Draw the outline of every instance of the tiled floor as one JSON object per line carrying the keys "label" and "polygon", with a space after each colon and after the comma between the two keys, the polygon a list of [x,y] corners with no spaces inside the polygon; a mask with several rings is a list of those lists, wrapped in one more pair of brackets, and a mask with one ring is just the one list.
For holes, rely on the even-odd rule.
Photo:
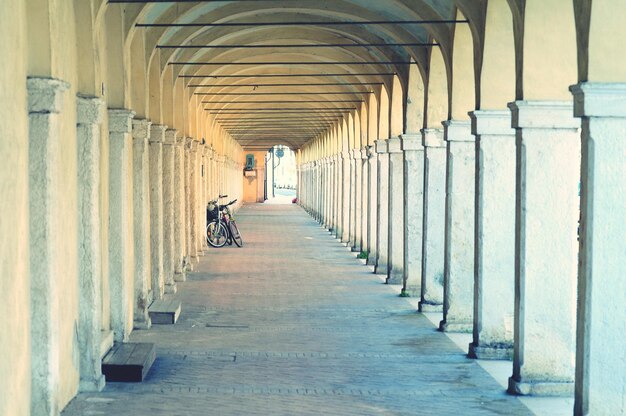
{"label": "tiled floor", "polygon": [[138,384],[108,384],[103,393],[81,394],[64,410],[64,416],[91,415],[417,415],[525,415],[532,413],[516,398],[505,394],[503,388],[476,362],[469,359],[445,334],[438,332],[426,317],[417,313],[411,303],[397,296],[396,290],[385,284],[296,205],[255,205],[245,207],[236,215],[245,243],[244,248],[228,247],[210,250],[185,283],[179,283],[179,296],[183,303],[181,318],[175,326],[154,326],[151,330],[134,332],[131,340],[156,342],[158,358],[144,383]]}

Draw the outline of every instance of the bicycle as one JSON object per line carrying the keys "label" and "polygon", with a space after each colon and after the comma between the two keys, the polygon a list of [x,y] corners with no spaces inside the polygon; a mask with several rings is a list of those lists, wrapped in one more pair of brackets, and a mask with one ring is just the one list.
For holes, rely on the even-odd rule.
{"label": "bicycle", "polygon": [[[243,247],[243,241],[234,217],[228,207],[232,205],[238,201],[236,199],[224,205],[218,205],[218,200],[210,201],[207,206],[207,222],[206,233],[207,243],[213,247],[217,248],[222,247],[227,243],[231,246],[233,242],[239,247]],[[220,195],[219,198],[226,198],[228,195]]]}

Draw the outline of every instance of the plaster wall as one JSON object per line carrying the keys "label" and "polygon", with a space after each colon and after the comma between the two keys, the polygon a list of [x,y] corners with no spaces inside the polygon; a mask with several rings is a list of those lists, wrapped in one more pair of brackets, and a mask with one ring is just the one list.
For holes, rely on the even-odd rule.
{"label": "plaster wall", "polygon": [[[57,248],[56,269],[54,273],[63,298],[59,303],[59,316],[63,318],[58,322],[59,350],[59,382],[57,403],[61,409],[72,399],[78,390],[79,376],[79,353],[77,336],[78,314],[78,229],[76,115],[76,99],[78,79],[77,75],[76,34],[75,20],[73,3],[64,1],[47,1],[47,10],[31,11],[29,15],[29,34],[33,35],[46,28],[34,29],[44,21],[48,23],[48,34],[42,33],[49,42],[49,52],[40,55],[30,52],[29,57],[29,76],[47,76],[62,80],[70,84],[70,88],[63,93],[64,110],[59,116],[59,145],[62,150],[58,155],[58,187],[54,205],[51,209],[58,218],[58,226],[63,232],[53,236],[53,243]],[[32,9],[38,4],[27,4]],[[29,45],[37,44],[37,41],[31,41]],[[27,53],[25,47],[21,53]]]}
{"label": "plaster wall", "polygon": [[267,152],[263,151],[249,152],[243,151],[241,163],[245,164],[245,156],[248,154],[254,154],[256,175],[255,177],[244,177],[242,172],[243,190],[243,203],[252,203],[263,202],[263,189],[265,156]]}
{"label": "plaster wall", "polygon": [[2,195],[0,199],[0,271],[0,314],[4,317],[0,323],[0,374],[9,376],[0,377],[0,415],[24,416],[29,414],[30,400],[30,327],[29,320],[30,288],[28,276],[29,241],[28,237],[28,120],[26,111],[15,111],[16,108],[27,109],[26,76],[26,23],[24,2],[19,0],[3,0],[0,5],[0,52],[11,64],[0,65],[0,115],[0,153],[4,161],[0,164],[0,188]]}

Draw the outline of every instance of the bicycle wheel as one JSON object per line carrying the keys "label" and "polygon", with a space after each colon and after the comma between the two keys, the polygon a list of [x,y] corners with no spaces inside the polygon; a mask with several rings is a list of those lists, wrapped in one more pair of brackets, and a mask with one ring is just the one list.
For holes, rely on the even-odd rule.
{"label": "bicycle wheel", "polygon": [[211,246],[217,248],[222,247],[227,243],[228,233],[223,223],[214,220],[207,225],[206,232],[207,243]]}
{"label": "bicycle wheel", "polygon": [[231,220],[229,224],[230,232],[233,239],[233,240],[238,247],[242,247],[243,245],[243,241],[240,233],[235,221]]}

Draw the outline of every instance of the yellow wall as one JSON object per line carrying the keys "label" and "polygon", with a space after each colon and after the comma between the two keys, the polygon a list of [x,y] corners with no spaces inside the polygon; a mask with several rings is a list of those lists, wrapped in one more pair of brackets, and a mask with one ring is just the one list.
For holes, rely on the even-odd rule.
{"label": "yellow wall", "polygon": [[28,120],[26,112],[21,109],[27,109],[26,80],[26,35],[24,2],[20,0],[2,0],[0,6],[0,52],[6,61],[0,67],[0,151],[3,160],[0,164],[0,188],[2,195],[0,201],[0,297],[0,376],[0,415],[24,416],[29,414],[30,400],[30,331],[29,316],[30,290],[28,274],[28,252]]}
{"label": "yellow wall", "polygon": [[265,158],[267,152],[263,151],[249,152],[243,151],[241,162],[245,165],[245,158],[247,154],[254,154],[255,162],[256,177],[244,177],[242,172],[243,188],[243,203],[249,203],[264,202],[264,180]]}

